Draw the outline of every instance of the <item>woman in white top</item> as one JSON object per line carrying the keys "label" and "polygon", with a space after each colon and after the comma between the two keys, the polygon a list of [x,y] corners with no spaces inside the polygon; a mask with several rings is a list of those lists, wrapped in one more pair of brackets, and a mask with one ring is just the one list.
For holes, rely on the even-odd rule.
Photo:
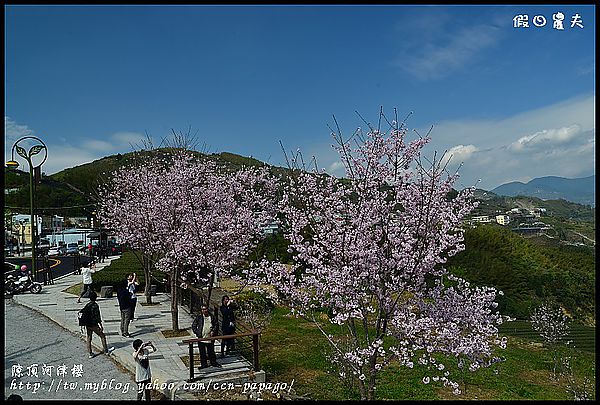
{"label": "woman in white top", "polygon": [[92,286],[93,282],[92,275],[96,271],[95,262],[91,261],[89,265],[81,268],[82,279],[83,283],[83,289],[79,297],[77,303],[81,303],[81,299],[88,291],[88,295],[92,290]]}
{"label": "woman in white top", "polygon": [[[141,400],[145,393],[146,400],[150,401],[151,370],[148,355],[156,351],[156,349],[152,342],[143,343],[142,339],[136,339],[133,343],[134,352],[133,354],[136,364],[136,382],[138,385],[138,390],[137,399]],[[151,352],[148,348],[152,348]]]}

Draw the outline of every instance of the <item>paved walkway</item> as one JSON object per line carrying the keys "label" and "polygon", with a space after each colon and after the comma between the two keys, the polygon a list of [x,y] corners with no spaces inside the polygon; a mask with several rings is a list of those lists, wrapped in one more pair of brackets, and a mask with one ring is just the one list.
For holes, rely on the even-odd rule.
{"label": "paved walkway", "polygon": [[109,356],[97,356],[92,363],[88,359],[86,345],[79,336],[69,333],[44,316],[9,299],[5,299],[5,314],[4,383],[5,397],[15,394],[27,400],[81,400],[85,399],[104,400],[135,400],[137,396],[137,386],[132,375],[116,366]]}
{"label": "paved walkway", "polygon": [[[97,298],[109,347],[114,346],[113,359],[130,372],[135,373],[132,344],[133,340],[138,338],[147,341],[152,341],[158,350],[150,356],[153,383],[158,387],[160,392],[172,399],[197,399],[191,393],[208,390],[205,385],[217,382],[235,381],[235,389],[241,388],[243,383],[250,378],[257,382],[265,382],[264,371],[254,373],[250,372],[252,365],[245,359],[238,356],[228,356],[222,359],[218,358],[223,367],[219,368],[210,367],[201,371],[195,370],[195,376],[199,378],[197,384],[185,383],[189,377],[189,369],[180,358],[188,356],[188,345],[181,342],[196,336],[169,338],[165,338],[160,331],[171,329],[170,296],[161,292],[151,298],[159,305],[145,306],[140,304],[146,300],[140,294],[135,313],[136,320],[130,324],[129,330],[131,338],[122,337],[120,333],[120,312],[116,295],[111,298]],[[81,283],[81,275],[72,274],[55,280],[55,284],[44,286],[40,294],[27,293],[14,296],[15,302],[30,308],[44,315],[72,333],[80,335],[82,339],[86,338],[80,331],[77,319],[77,313],[88,300],[84,299],[78,305],[77,296],[62,291],[73,285]],[[193,319],[186,309],[179,306],[179,326],[190,330]],[[120,256],[109,257],[104,263],[96,263],[98,272]],[[92,343],[98,353],[101,349],[101,340],[95,334]],[[215,342],[215,352],[220,353],[220,341]],[[87,360],[93,362],[96,358]],[[198,352],[197,345],[194,352]]]}

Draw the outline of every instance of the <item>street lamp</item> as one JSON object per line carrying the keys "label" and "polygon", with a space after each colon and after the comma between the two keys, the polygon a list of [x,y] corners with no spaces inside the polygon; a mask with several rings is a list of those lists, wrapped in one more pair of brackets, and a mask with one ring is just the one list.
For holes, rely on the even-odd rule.
{"label": "street lamp", "polygon": [[[40,139],[34,136],[26,136],[17,140],[12,147],[12,160],[6,162],[6,165],[9,170],[13,170],[19,167],[19,163],[15,159],[15,149],[19,156],[23,157],[27,162],[29,166],[30,188],[30,203],[31,225],[32,267],[33,278],[37,281],[37,259],[35,249],[36,245],[35,234],[35,230],[37,227],[37,223],[34,223],[35,216],[34,211],[34,171],[39,170],[40,174],[42,164],[46,161],[48,152],[45,143]],[[28,139],[33,140],[34,145],[30,148],[28,153],[19,143]],[[44,157],[40,163],[35,166],[31,159],[36,155],[43,151],[44,153]],[[25,143],[30,143],[33,141],[29,141]]]}

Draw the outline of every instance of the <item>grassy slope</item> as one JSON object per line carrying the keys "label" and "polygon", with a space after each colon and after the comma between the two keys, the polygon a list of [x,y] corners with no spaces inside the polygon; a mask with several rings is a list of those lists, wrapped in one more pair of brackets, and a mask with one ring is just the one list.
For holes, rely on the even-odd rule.
{"label": "grassy slope", "polygon": [[[412,370],[401,368],[396,364],[392,364],[380,374],[377,392],[378,399],[406,400],[413,399],[423,400],[438,399],[544,399],[552,400],[570,399],[567,393],[565,380],[556,381],[552,380],[552,351],[539,345],[532,345],[526,340],[509,336],[508,348],[496,354],[506,357],[506,361],[474,373],[467,372],[463,375],[451,368],[453,375],[460,376],[456,381],[466,383],[466,393],[458,397],[454,396],[450,390],[437,384],[423,384],[422,379],[427,373],[425,369],[416,368]],[[269,380],[290,383],[294,379],[294,388],[298,395],[305,395],[309,398],[322,400],[359,399],[357,393],[346,389],[331,369],[326,357],[327,344],[319,331],[310,323],[301,319],[287,317],[287,309],[277,308],[270,325],[263,333],[261,339],[261,366],[266,372]],[[577,361],[575,365],[576,374],[580,379],[584,376],[592,378],[594,374],[595,358],[593,353],[574,350],[562,347],[564,353],[577,354]]]}
{"label": "grassy slope", "polygon": [[499,226],[483,225],[465,232],[465,250],[449,260],[448,267],[453,272],[477,284],[493,286],[503,291],[505,295],[498,300],[501,312],[521,319],[527,319],[532,308],[538,305],[542,299],[553,298],[559,301],[578,321],[591,324],[595,318],[595,256],[589,248],[580,248],[568,246],[552,247],[535,244]]}

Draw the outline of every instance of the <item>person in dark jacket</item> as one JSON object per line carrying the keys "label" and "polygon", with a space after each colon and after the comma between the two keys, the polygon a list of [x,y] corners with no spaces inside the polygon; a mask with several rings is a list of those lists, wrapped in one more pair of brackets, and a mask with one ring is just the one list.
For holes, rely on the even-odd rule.
{"label": "person in dark jacket", "polygon": [[114,347],[108,348],[105,334],[103,329],[101,316],[99,307],[96,302],[97,294],[92,290],[89,295],[90,300],[84,309],[84,310],[89,311],[89,322],[86,326],[87,336],[87,347],[89,354],[89,358],[93,358],[95,355],[92,350],[91,342],[93,333],[96,333],[101,339],[105,355],[111,353],[114,349]]}
{"label": "person in dark jacket", "polygon": [[[235,334],[235,320],[234,305],[233,301],[226,294],[222,299],[222,304],[220,308],[220,311],[222,315],[222,335],[231,335]],[[234,349],[234,338],[230,338],[228,339],[222,339],[221,344],[221,358],[225,357],[226,354],[230,354]]]}
{"label": "person in dark jacket", "polygon": [[125,278],[121,283],[117,292],[117,299],[118,299],[121,316],[121,326],[120,324],[121,335],[125,337],[131,337],[128,330],[130,322],[131,308],[132,302],[130,293],[128,290],[128,282]]}
{"label": "person in dark jacket", "polygon": [[[209,312],[208,307],[204,304],[201,309],[201,313],[195,319],[192,325],[192,329],[198,338],[206,338],[216,336],[218,327],[217,323]],[[204,341],[198,342],[201,366],[197,369],[202,369],[208,367],[207,354],[208,351],[208,359],[213,367],[221,367],[221,365],[217,362],[214,347],[214,340],[209,341]]]}
{"label": "person in dark jacket", "polygon": [[131,299],[130,314],[130,321],[133,322],[135,318],[135,311],[137,303],[136,289],[139,284],[137,278],[136,273],[132,273],[128,275],[127,282],[127,288],[130,294]]}

